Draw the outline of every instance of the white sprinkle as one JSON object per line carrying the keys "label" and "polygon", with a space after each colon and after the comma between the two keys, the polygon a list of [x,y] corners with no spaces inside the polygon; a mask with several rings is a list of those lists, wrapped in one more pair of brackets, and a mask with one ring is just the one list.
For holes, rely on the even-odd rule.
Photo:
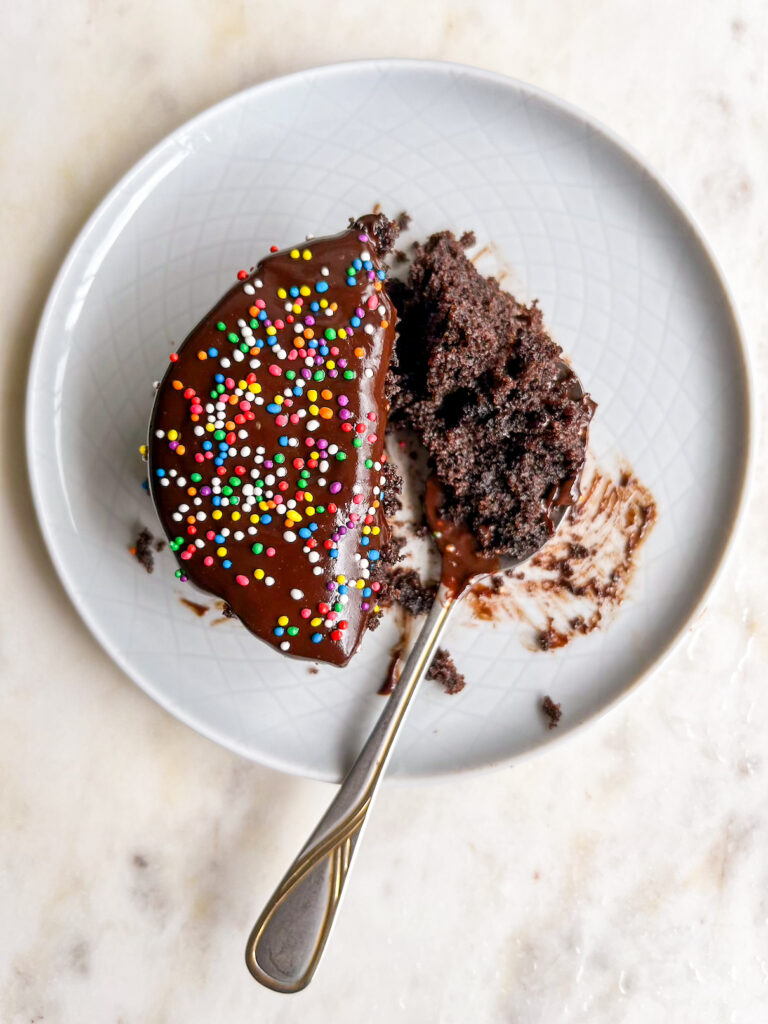
{"label": "white sprinkle", "polygon": [[170,482],[171,481],[167,478],[161,478],[160,481],[161,486],[165,486],[165,487],[169,486]]}
{"label": "white sprinkle", "polygon": [[172,514],[172,519],[176,522],[182,521],[183,517],[180,513],[177,512]]}
{"label": "white sprinkle", "polygon": [[[249,446],[245,445],[240,450],[240,455],[246,458],[251,455],[251,450]],[[247,437],[247,432],[242,430],[241,434]]]}
{"label": "white sprinkle", "polygon": [[325,477],[322,477],[318,478],[317,483],[321,487],[326,485],[327,481]]}
{"label": "white sprinkle", "polygon": [[170,470],[169,471],[169,476],[173,478],[177,476],[178,472],[176,469],[172,469]]}
{"label": "white sprinkle", "polygon": [[203,436],[206,432],[204,428],[197,424],[194,428],[194,434],[197,436]]}
{"label": "white sprinkle", "polygon": [[337,453],[339,449],[337,444],[333,444],[329,445],[327,450],[329,454],[333,455]]}
{"label": "white sprinkle", "polygon": [[309,562],[314,564],[318,562],[320,557],[319,553],[315,551],[311,551],[308,556]]}
{"label": "white sprinkle", "polygon": [[307,430],[311,431],[315,431],[320,425],[318,420],[312,419],[307,422],[306,426]]}
{"label": "white sprinkle", "polygon": [[374,376],[373,370],[369,367],[365,369],[364,373],[365,377],[370,378]]}
{"label": "white sprinkle", "polygon": [[230,529],[226,527],[222,528],[221,528],[219,532],[220,532],[222,536],[227,537],[230,535]]}
{"label": "white sprinkle", "polygon": [[244,353],[239,349],[234,349],[233,352],[233,357],[236,362],[242,362],[245,358]]}
{"label": "white sprinkle", "polygon": [[245,535],[243,531],[237,530],[233,535],[234,540],[238,541],[243,540]]}
{"label": "white sprinkle", "polygon": [[329,467],[329,464],[327,460],[324,459],[319,462],[319,470],[324,473],[328,471]]}
{"label": "white sprinkle", "polygon": [[290,437],[289,439],[288,446],[291,447],[298,447],[299,443],[298,439],[294,437]]}
{"label": "white sprinkle", "polygon": [[301,600],[304,596],[303,591],[297,588],[293,588],[290,592],[291,597],[296,600]]}
{"label": "white sprinkle", "polygon": [[182,504],[178,507],[180,512],[185,513],[189,511],[189,505],[185,503],[186,504]]}
{"label": "white sprinkle", "polygon": [[279,477],[285,477],[287,474],[287,469],[283,466],[279,466],[276,471],[276,475]]}
{"label": "white sprinkle", "polygon": [[292,509],[296,507],[296,501],[293,499],[291,499],[286,502],[288,509]]}
{"label": "white sprinkle", "polygon": [[325,277],[329,276],[329,269],[327,266],[323,266],[320,271],[321,275]]}
{"label": "white sprinkle", "polygon": [[195,541],[195,545],[198,549],[203,548],[205,543],[204,541],[200,539],[196,539]]}
{"label": "white sprinkle", "polygon": [[275,482],[275,478],[274,474],[270,473],[265,476],[265,482],[267,486],[272,486]]}
{"label": "white sprinkle", "polygon": [[257,528],[254,526],[250,526],[247,531],[249,535],[253,536],[257,534]]}
{"label": "white sprinkle", "polygon": [[221,506],[225,507],[229,506],[230,502],[228,497],[222,497],[221,502]]}
{"label": "white sprinkle", "polygon": [[380,470],[381,468],[381,464],[378,460],[374,463],[374,467],[376,470]]}
{"label": "white sprinkle", "polygon": [[219,361],[220,366],[225,369],[231,367],[231,361],[226,357],[222,357]]}
{"label": "white sprinkle", "polygon": [[314,357],[310,356],[307,356],[304,361],[306,366],[310,367],[314,365]]}
{"label": "white sprinkle", "polygon": [[362,489],[362,485],[356,483],[356,484],[353,485],[352,490],[354,494],[358,494],[362,492],[363,488]]}
{"label": "white sprinkle", "polygon": [[264,403],[264,399],[263,397],[259,395],[260,396],[256,396],[254,402],[258,405],[263,405]]}
{"label": "white sprinkle", "polygon": [[330,317],[333,316],[333,311],[329,308],[324,310],[325,315]]}
{"label": "white sprinkle", "polygon": [[371,324],[367,324],[364,328],[364,332],[367,334],[371,335],[373,334],[375,329],[374,328]]}
{"label": "white sprinkle", "polygon": [[211,403],[207,403],[205,407],[205,409],[206,413],[211,414],[215,411],[215,406]]}
{"label": "white sprinkle", "polygon": [[290,648],[290,642],[288,641],[282,641],[280,644],[280,649],[284,651],[288,651]]}
{"label": "white sprinkle", "polygon": [[275,510],[278,515],[284,515],[287,510],[286,505],[281,502],[276,508]]}
{"label": "white sprinkle", "polygon": [[380,493],[380,488],[377,486],[373,488],[373,492],[376,496],[377,495]]}
{"label": "white sprinkle", "polygon": [[242,328],[246,326],[246,322],[244,318],[239,318],[237,321],[238,326]]}
{"label": "white sprinkle", "polygon": [[323,569],[319,566],[315,566],[313,569],[313,574],[317,576],[322,574],[323,573]]}
{"label": "white sprinkle", "polygon": [[[196,496],[193,500],[193,504],[196,506],[200,506],[202,503],[202,498]],[[205,514],[203,512],[203,518],[206,518]]]}
{"label": "white sprinkle", "polygon": [[255,289],[250,283],[246,283],[243,287],[245,294],[251,295],[255,294]]}
{"label": "white sprinkle", "polygon": [[163,430],[159,429],[155,431],[155,436],[158,438],[162,438],[165,436],[165,432]]}
{"label": "white sprinkle", "polygon": [[261,288],[262,286],[262,280],[258,278],[257,278],[252,281],[254,288]]}
{"label": "white sprinkle", "polygon": [[264,582],[266,586],[270,586],[274,585],[275,581],[273,577],[269,576],[265,577]]}
{"label": "white sprinkle", "polygon": [[202,522],[207,518],[207,514],[203,511],[197,511],[195,515],[196,520]]}
{"label": "white sprinkle", "polygon": [[363,261],[370,260],[371,258],[370,253],[366,250],[364,249],[361,253],[359,258]]}
{"label": "white sprinkle", "polygon": [[242,332],[243,337],[253,337],[253,329],[249,326],[242,328]]}
{"label": "white sprinkle", "polygon": [[292,531],[288,530],[283,533],[283,538],[286,542],[291,543],[295,542],[296,538],[296,534]]}

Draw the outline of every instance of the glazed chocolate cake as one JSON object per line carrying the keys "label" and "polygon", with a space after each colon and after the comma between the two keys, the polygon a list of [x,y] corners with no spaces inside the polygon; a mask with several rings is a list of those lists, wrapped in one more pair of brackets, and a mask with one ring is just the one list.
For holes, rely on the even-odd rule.
{"label": "glazed chocolate cake", "polygon": [[554,507],[575,504],[585,454],[588,426],[595,407],[565,363],[560,349],[545,330],[538,306],[524,306],[501,289],[496,279],[481,276],[463,250],[475,241],[470,234],[458,240],[449,232],[440,232],[416,248],[407,281],[394,295],[401,316],[396,353],[396,390],[393,396],[393,420],[415,431],[428,454],[431,468],[442,489],[438,514],[447,521],[468,526],[483,555],[504,554],[520,560],[539,547],[554,530],[550,516]]}
{"label": "glazed chocolate cake", "polygon": [[250,631],[286,653],[342,665],[352,656],[378,608],[379,577],[388,549],[385,490],[398,479],[388,472],[384,440],[389,404],[384,391],[395,335],[396,311],[389,295],[383,259],[397,238],[397,226],[379,214],[357,219],[347,231],[270,254],[251,272],[239,271],[237,283],[203,319],[177,351],[158,390],[150,427],[148,450],[150,487],[161,521],[180,565],[176,575],[221,598]]}

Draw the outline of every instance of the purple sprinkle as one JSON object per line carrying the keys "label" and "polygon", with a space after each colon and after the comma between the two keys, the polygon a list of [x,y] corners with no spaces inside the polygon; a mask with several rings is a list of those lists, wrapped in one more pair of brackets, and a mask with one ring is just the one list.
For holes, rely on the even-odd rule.
{"label": "purple sprinkle", "polygon": [[332,534],[332,539],[333,541],[337,541],[340,539],[340,535],[337,531]]}
{"label": "purple sprinkle", "polygon": [[367,611],[370,607],[369,603],[364,601],[361,605],[362,610]]}
{"label": "purple sprinkle", "polygon": [[347,420],[352,417],[352,413],[348,410],[342,408],[339,412],[339,417],[343,420]]}
{"label": "purple sprinkle", "polygon": [[343,407],[343,406],[347,406],[349,402],[349,398],[345,395],[340,395],[337,400],[339,405]]}
{"label": "purple sprinkle", "polygon": [[271,469],[275,466],[272,460],[265,460],[264,464],[264,468]]}
{"label": "purple sprinkle", "polygon": [[368,271],[368,279],[371,281],[375,280],[376,275],[374,271]]}
{"label": "purple sprinkle", "polygon": [[335,588],[335,584],[332,582],[328,582],[326,586],[328,591],[333,591]]}
{"label": "purple sprinkle", "polygon": [[272,321],[268,319],[264,321],[264,326],[267,327],[272,326]]}
{"label": "purple sprinkle", "polygon": [[174,451],[176,450],[178,446],[178,442],[174,441],[169,443],[169,448]]}
{"label": "purple sprinkle", "polygon": [[329,376],[332,378],[337,378],[338,376],[338,371],[335,369],[333,369],[328,371]]}
{"label": "purple sprinkle", "polygon": [[201,496],[209,496],[212,492],[211,488],[208,485],[201,487],[199,492]]}
{"label": "purple sprinkle", "polygon": [[343,527],[339,527],[338,534],[342,536],[346,535],[347,531],[347,528],[342,526]]}
{"label": "purple sprinkle", "polygon": [[351,520],[349,521],[348,521],[346,525],[349,530],[355,529],[354,528],[354,524]]}
{"label": "purple sprinkle", "polygon": [[363,233],[361,233],[358,237],[361,242],[366,242],[369,240],[367,234]]}
{"label": "purple sprinkle", "polygon": [[338,360],[338,365],[342,368],[346,368],[347,366],[347,362],[346,358],[342,358]]}
{"label": "purple sprinkle", "polygon": [[306,380],[310,380],[312,376],[311,371],[306,367],[301,370],[301,376]]}
{"label": "purple sprinkle", "polygon": [[316,355],[318,356],[315,356],[315,365],[322,365],[324,361],[324,357],[320,355]]}
{"label": "purple sprinkle", "polygon": [[355,313],[359,318],[363,318],[365,315],[365,310],[361,307],[357,307],[355,311]]}
{"label": "purple sprinkle", "polygon": [[341,482],[335,482],[331,483],[330,488],[329,486],[330,493],[335,494],[340,492],[342,488]]}
{"label": "purple sprinkle", "polygon": [[321,438],[316,439],[316,446],[321,449],[324,449],[328,447],[328,440]]}
{"label": "purple sprinkle", "polygon": [[309,326],[313,326],[316,322],[314,317],[312,315],[308,315],[305,319],[305,324]]}

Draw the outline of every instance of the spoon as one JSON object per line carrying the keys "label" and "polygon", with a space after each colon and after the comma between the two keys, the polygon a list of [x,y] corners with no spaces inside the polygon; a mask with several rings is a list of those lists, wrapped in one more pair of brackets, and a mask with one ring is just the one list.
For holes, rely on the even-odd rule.
{"label": "spoon", "polygon": [[[474,583],[490,574],[516,567],[533,555],[534,549],[518,560],[482,553],[468,528],[442,520],[437,511],[441,503],[441,489],[435,478],[429,478],[426,497],[427,520],[442,552],[442,575],[434,603],[412,649],[398,681],[366,743],[331,804],[266,905],[250,935],[246,949],[246,964],[255,979],[270,989],[288,994],[307,987],[320,961],[333,924],[355,852],[401,726],[414,695],[429,668],[440,639],[458,602]],[[575,498],[576,481],[568,481],[555,490],[547,506],[552,532],[558,527]]]}

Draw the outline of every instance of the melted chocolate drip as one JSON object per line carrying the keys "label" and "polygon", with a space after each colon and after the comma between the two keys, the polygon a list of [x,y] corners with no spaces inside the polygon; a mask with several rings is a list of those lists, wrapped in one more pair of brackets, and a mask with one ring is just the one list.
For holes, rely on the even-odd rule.
{"label": "melted chocolate drip", "polygon": [[288,654],[344,665],[354,653],[376,605],[375,568],[391,534],[381,504],[383,494],[384,436],[389,405],[383,390],[395,335],[396,311],[387,293],[382,257],[391,247],[398,229],[384,217],[371,215],[354,222],[348,231],[267,256],[249,275],[239,274],[240,280],[200,322],[177,352],[159,388],[150,426],[149,465],[151,491],[163,526],[181,566],[178,574],[225,601],[250,631]]}

